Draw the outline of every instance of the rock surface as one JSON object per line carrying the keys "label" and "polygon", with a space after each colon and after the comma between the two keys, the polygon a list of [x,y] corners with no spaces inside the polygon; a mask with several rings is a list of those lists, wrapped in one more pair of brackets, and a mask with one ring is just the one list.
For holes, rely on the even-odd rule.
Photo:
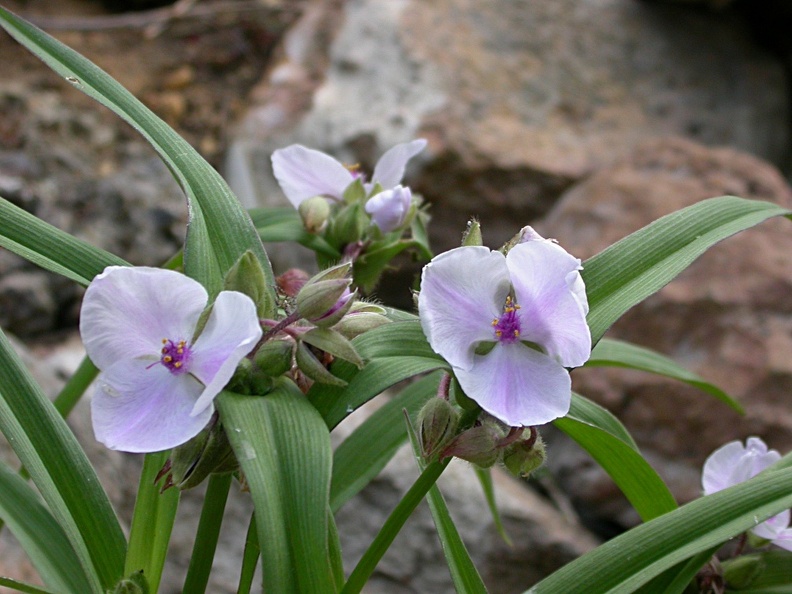
{"label": "rock surface", "polygon": [[[769,220],[712,248],[664,289],[626,314],[607,334],[657,350],[711,381],[739,400],[746,410],[745,418],[697,389],[647,374],[609,369],[583,369],[573,372],[576,389],[604,404],[625,423],[647,456],[684,502],[699,495],[700,468],[707,455],[727,441],[757,434],[782,453],[792,449],[792,416],[788,407],[792,380],[792,235],[789,220]],[[749,155],[730,149],[711,149],[683,139],[665,138],[641,143],[632,156],[603,169],[569,190],[539,227],[545,236],[554,237],[573,254],[586,258],[659,217],[709,197],[729,194],[770,201],[792,208],[792,191],[774,167]],[[581,506],[605,518],[629,524],[636,520],[625,504],[614,506],[614,486],[582,456],[571,451],[565,456],[554,455],[551,464],[567,492],[573,493]]]}
{"label": "rock surface", "polygon": [[350,0],[335,12],[336,2],[316,2],[305,20],[287,35],[278,64],[258,89],[259,101],[244,118],[227,168],[233,184],[250,202],[278,202],[279,191],[270,176],[269,154],[276,148],[297,142],[332,153],[343,160],[371,166],[381,152],[396,143],[425,135],[430,141],[421,172],[407,180],[433,202],[433,238],[438,250],[455,246],[468,216],[480,216],[492,245],[505,240],[521,225],[546,212],[570,183],[629,152],[642,137],[661,133],[687,135],[705,143],[731,145],[778,162],[789,148],[787,98],[782,67],[752,46],[745,29],[737,21],[693,13],[679,7],[655,6],[629,0],[485,3],[468,0],[441,0],[429,3],[412,0]]}

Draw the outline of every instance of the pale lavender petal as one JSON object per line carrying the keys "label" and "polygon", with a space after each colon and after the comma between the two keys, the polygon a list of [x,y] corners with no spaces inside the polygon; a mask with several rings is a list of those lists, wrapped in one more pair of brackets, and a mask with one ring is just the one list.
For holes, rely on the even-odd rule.
{"label": "pale lavender petal", "polygon": [[162,365],[143,360],[125,359],[117,362],[102,373],[97,380],[97,387],[91,402],[92,421],[96,439],[111,449],[139,453],[165,450],[181,445],[199,433],[211,418],[213,407],[206,408],[200,415],[191,416],[191,411],[204,386],[188,374],[174,375]]}
{"label": "pale lavender petal", "polygon": [[[745,468],[741,464],[745,451],[743,444],[739,441],[732,441],[722,446],[713,452],[704,463],[702,477],[702,485],[705,496],[732,486],[737,483],[733,482],[733,474],[736,468]],[[742,480],[747,480],[751,476],[747,476]]]}
{"label": "pale lavender petal", "polygon": [[282,190],[296,209],[304,200],[317,196],[323,196],[341,201],[344,191],[355,179],[352,173],[339,162],[325,153],[298,145],[292,145],[283,149],[276,150],[271,157],[274,174]]}
{"label": "pale lavender petal", "polygon": [[751,477],[755,476],[767,468],[781,459],[781,454],[775,450],[769,450],[763,440],[757,437],[749,437],[746,442],[745,454],[749,461]]}
{"label": "pale lavender petal", "polygon": [[206,386],[195,403],[191,414],[198,415],[212,406],[212,401],[230,380],[238,364],[255,346],[261,337],[262,333],[254,303],[247,295],[233,291],[224,291],[219,294],[214,304],[205,328],[193,346],[193,356],[190,367],[190,373],[199,379]]}
{"label": "pale lavender petal", "polygon": [[418,139],[410,142],[396,145],[384,153],[377,163],[373,172],[371,185],[378,183],[385,189],[389,189],[394,187],[401,182],[404,175],[406,166],[409,160],[423,150],[428,142],[424,139]]}
{"label": "pale lavender petal", "polygon": [[548,240],[536,240],[516,245],[509,252],[506,259],[519,308],[522,340],[534,342],[544,348],[550,356],[566,367],[580,366],[590,357],[591,347],[590,331],[586,321],[587,307],[580,297],[585,297],[583,282],[579,277],[580,262],[555,243]]}
{"label": "pale lavender petal", "polygon": [[159,354],[163,339],[191,341],[199,316],[209,300],[206,291],[197,281],[174,271],[145,267],[113,267],[107,268],[92,281],[85,293],[80,316],[80,333],[88,355],[97,367],[103,370],[122,359]]}
{"label": "pale lavender petal", "polygon": [[392,189],[380,192],[366,202],[365,211],[370,214],[373,222],[385,234],[398,228],[405,222],[412,203],[412,196],[410,188],[398,185]]}
{"label": "pale lavender petal", "polygon": [[465,393],[480,405],[483,409],[509,426],[526,426],[541,425],[563,416],[568,412],[571,401],[571,382],[568,372],[558,363],[551,358],[518,342],[510,344],[498,343],[489,354],[476,356],[472,368],[468,371],[455,368],[454,372]]}
{"label": "pale lavender petal", "polygon": [[772,543],[788,551],[792,551],[792,528],[787,528],[779,533],[772,539]]}
{"label": "pale lavender petal", "polygon": [[787,510],[769,518],[755,527],[750,531],[761,538],[773,541],[777,539],[783,540],[782,536],[789,526],[790,518],[790,511]]}
{"label": "pale lavender petal", "polygon": [[421,325],[431,347],[453,366],[468,369],[473,365],[474,352],[478,341],[495,341],[492,321],[501,315],[503,306],[510,289],[509,277],[504,256],[483,246],[467,246],[454,249],[436,256],[423,270],[418,305]]}

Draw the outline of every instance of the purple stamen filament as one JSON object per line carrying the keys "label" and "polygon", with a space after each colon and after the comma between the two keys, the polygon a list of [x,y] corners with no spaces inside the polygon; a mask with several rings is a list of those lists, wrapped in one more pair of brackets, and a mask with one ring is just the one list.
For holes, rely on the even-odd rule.
{"label": "purple stamen filament", "polygon": [[521,329],[520,320],[517,311],[521,307],[513,301],[511,296],[507,296],[503,310],[503,314],[499,318],[493,319],[492,324],[495,330],[495,336],[498,341],[505,343],[513,343],[520,340],[520,333]]}

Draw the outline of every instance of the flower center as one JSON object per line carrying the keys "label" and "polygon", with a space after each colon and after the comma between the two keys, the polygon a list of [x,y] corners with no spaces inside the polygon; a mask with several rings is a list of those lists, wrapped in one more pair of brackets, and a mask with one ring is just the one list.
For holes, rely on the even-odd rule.
{"label": "flower center", "polygon": [[498,341],[505,343],[512,343],[520,341],[520,330],[521,332],[520,320],[516,311],[521,307],[514,302],[510,296],[508,296],[504,306],[503,313],[500,317],[492,321],[492,325],[494,329],[495,336]]}
{"label": "flower center", "polygon": [[186,341],[182,340],[175,342],[169,339],[162,339],[163,344],[160,361],[171,373],[180,374],[187,372],[189,366],[188,364],[191,357],[191,351]]}

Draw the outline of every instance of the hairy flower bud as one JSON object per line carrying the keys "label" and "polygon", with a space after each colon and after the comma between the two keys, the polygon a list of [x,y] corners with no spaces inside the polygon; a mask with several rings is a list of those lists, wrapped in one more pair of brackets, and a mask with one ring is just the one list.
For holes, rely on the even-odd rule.
{"label": "hairy flower bud", "polygon": [[455,435],[459,420],[459,413],[445,398],[434,397],[427,402],[418,415],[419,435],[423,454],[426,459],[430,459],[446,445]]}
{"label": "hairy flower bud", "polygon": [[297,310],[302,317],[317,325],[328,327],[334,324],[343,317],[352,305],[355,296],[349,289],[352,280],[346,276],[351,269],[351,264],[346,263],[325,270],[311,278],[302,288],[296,296],[296,302]]}
{"label": "hairy flower bud", "polygon": [[109,591],[112,594],[148,594],[150,591],[147,581],[142,570],[130,574],[128,577],[126,577],[120,580],[113,589]]}
{"label": "hairy flower bud", "polygon": [[542,466],[546,457],[544,442],[535,429],[526,429],[523,433],[523,438],[505,448],[502,460],[504,465],[514,476],[527,477],[534,471]]}
{"label": "hairy flower bud", "polygon": [[464,246],[479,246],[483,245],[483,241],[480,224],[477,219],[471,219],[467,224],[466,230],[463,235],[461,245]]}
{"label": "hairy flower bud", "polygon": [[499,441],[505,436],[505,432],[500,424],[496,423],[493,419],[487,419],[481,424],[473,427],[456,436],[440,453],[440,458],[443,459],[449,456],[454,456],[472,463],[482,468],[488,468],[494,465],[500,457],[501,449],[498,445]]}
{"label": "hairy flower bud", "polygon": [[200,433],[193,439],[173,450],[170,459],[170,468],[169,479],[165,486],[174,485],[181,490],[189,489],[198,485],[212,473],[229,472],[238,469],[238,464],[224,430],[219,423],[215,423]]}
{"label": "hairy flower bud", "polygon": [[294,343],[286,340],[269,340],[262,345],[255,354],[254,361],[260,370],[267,375],[273,377],[277,377],[289,371],[292,366]]}
{"label": "hairy flower bud", "polygon": [[335,376],[324,366],[304,343],[300,342],[297,346],[295,358],[297,365],[304,375],[314,381],[320,383],[333,385],[341,387],[346,386],[347,382]]}
{"label": "hairy flower bud", "polygon": [[339,321],[334,327],[334,329],[350,340],[364,333],[391,322],[387,317],[381,314],[370,312],[350,312]]}
{"label": "hairy flower bud", "polygon": [[307,199],[299,204],[298,211],[306,231],[313,234],[320,233],[327,225],[331,210],[330,205],[326,199],[320,196]]}

